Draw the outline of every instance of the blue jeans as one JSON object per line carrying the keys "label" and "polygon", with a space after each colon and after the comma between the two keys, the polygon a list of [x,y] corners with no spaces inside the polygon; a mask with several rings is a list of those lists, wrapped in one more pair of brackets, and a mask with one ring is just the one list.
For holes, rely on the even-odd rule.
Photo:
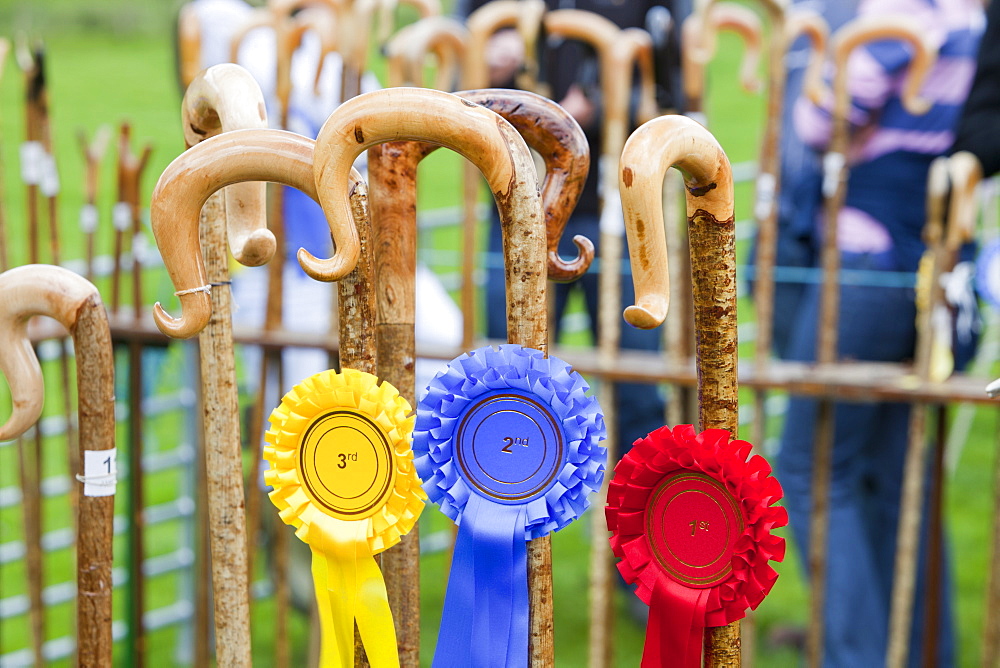
{"label": "blue jeans", "polygon": [[[837,667],[884,666],[902,482],[903,463],[908,437],[909,405],[897,403],[837,403],[835,407],[825,608],[824,665]],[[913,289],[841,286],[838,356],[842,359],[894,362],[912,358],[915,342],[915,310]],[[793,398],[789,404],[776,466],[795,537],[804,560],[808,553],[814,432],[819,401],[807,398]],[[789,359],[801,361],[815,361],[820,286],[808,285],[792,330]],[[936,666],[952,666],[954,646],[950,580],[946,555],[942,567],[941,623]],[[924,523],[909,657],[910,665],[921,666],[924,607],[924,590],[927,531]],[[886,258],[843,253],[842,262],[844,269],[888,269]]]}
{"label": "blue jeans", "polygon": [[[635,441],[665,424],[665,403],[657,386],[644,383],[616,383],[618,426],[617,441],[620,454],[626,452]],[[597,329],[598,274],[592,270],[573,283],[549,283],[549,289],[555,289],[555,320],[557,324],[552,340],[558,339],[558,324],[564,312],[571,290],[581,290],[584,296],[592,335],[596,342]],[[489,262],[487,285],[487,334],[488,338],[505,339],[507,330],[504,272],[501,262]],[[576,257],[577,251],[571,240],[573,235],[581,234],[591,239],[597,247],[599,240],[599,226],[597,215],[574,214],[559,246],[560,255],[567,258]],[[659,350],[662,337],[662,330],[639,330],[622,321],[621,349]],[[494,214],[490,229],[489,250],[494,258],[502,257],[502,237],[499,222]],[[630,275],[622,275],[622,307],[634,304],[634,291]]]}

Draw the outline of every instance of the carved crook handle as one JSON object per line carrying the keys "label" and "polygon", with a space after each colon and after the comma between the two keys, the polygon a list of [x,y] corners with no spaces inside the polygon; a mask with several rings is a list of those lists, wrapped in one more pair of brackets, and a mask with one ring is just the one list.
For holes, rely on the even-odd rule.
{"label": "carved crook handle", "polygon": [[39,363],[27,334],[27,324],[32,316],[43,315],[56,319],[74,335],[78,317],[82,309],[89,304],[100,307],[101,303],[97,290],[89,281],[70,271],[59,267],[39,265],[25,265],[0,274],[0,341],[4,342],[0,349],[0,369],[10,386],[14,411],[0,430],[0,441],[12,439],[24,433],[41,416],[44,393],[43,379]]}
{"label": "carved crook handle", "polygon": [[[154,319],[161,332],[176,338],[188,338],[197,334],[206,326],[212,312],[203,258],[200,250],[198,230],[200,209],[211,194],[223,187],[247,181],[272,181],[297,188],[316,199],[316,187],[313,175],[313,140],[286,131],[263,129],[231,131],[208,139],[185,151],[164,170],[153,193],[150,209],[151,226],[166,267],[177,290],[182,312],[180,318],[172,318],[159,303],[154,305]],[[334,223],[329,217],[336,252],[332,258],[320,260],[304,249],[298,251],[299,262],[313,275],[329,281],[338,280],[348,274],[356,263],[361,249],[346,195],[343,203],[349,214]],[[349,169],[344,174],[344,185],[361,180],[356,172]]]}
{"label": "carved crook handle", "polygon": [[438,62],[435,89],[450,90],[461,66],[469,42],[469,32],[464,25],[450,17],[432,16],[420,20],[401,29],[386,43],[385,50],[387,60],[389,86],[422,86],[422,72],[427,55],[433,52]]}
{"label": "carved crook handle", "polygon": [[484,89],[455,93],[462,97],[483,106],[500,115],[517,130],[528,145],[543,157],[546,169],[542,187],[542,203],[545,215],[549,280],[567,282],[575,280],[586,273],[594,257],[594,246],[591,240],[580,234],[572,238],[579,254],[575,259],[567,261],[559,257],[558,248],[565,227],[582,191],[589,167],[589,146],[582,130],[574,118],[555,102],[530,92],[508,89]]}
{"label": "carved crook handle", "polygon": [[[407,88],[390,88],[360,95],[345,102],[333,112],[322,127],[316,140],[315,175],[319,200],[327,214],[332,228],[353,227],[347,193],[349,171],[356,157],[369,147],[389,141],[414,140],[436,143],[456,151],[475,164],[484,175],[498,204],[502,219],[531,226],[543,224],[536,175],[527,146],[513,127],[491,111],[451,94],[427,89]],[[300,256],[300,262],[307,274],[318,280],[335,280],[327,267]]]}
{"label": "carved crook handle", "polygon": [[624,314],[625,320],[635,327],[647,329],[659,326],[665,319],[669,304],[669,283],[667,247],[663,224],[662,185],[667,168],[675,167],[682,172],[685,184],[688,219],[707,214],[719,221],[730,221],[733,216],[733,192],[731,168],[727,157],[713,136],[697,122],[682,116],[672,115],[656,118],[637,129],[628,140],[621,157],[619,179],[637,305],[628,307]]}
{"label": "carved crook handle", "polygon": [[[235,64],[219,64],[199,73],[188,88],[182,102],[182,122],[186,143],[189,148],[209,137],[239,129],[266,129],[267,119],[263,95],[257,83],[245,69]],[[229,187],[225,190],[227,218],[227,231],[231,252],[239,263],[249,266],[259,266],[269,261],[275,253],[276,243],[274,235],[267,229],[266,210],[266,185],[260,182],[244,182]]]}
{"label": "carved crook handle", "polygon": [[937,51],[915,21],[906,16],[880,16],[876,17],[861,17],[853,20],[833,34],[832,49],[836,70],[833,83],[834,113],[836,117],[846,118],[850,108],[850,94],[848,88],[848,60],[854,49],[869,42],[888,40],[899,40],[908,43],[914,50],[914,55],[909,67],[903,92],[901,96],[904,107],[910,114],[921,115],[930,110],[932,102],[919,96],[919,92],[936,61]]}
{"label": "carved crook handle", "polygon": [[829,39],[829,28],[825,20],[820,14],[812,10],[797,8],[786,14],[784,37],[784,50],[786,51],[799,36],[806,36],[811,44],[811,52],[809,62],[804,79],[804,85],[803,90],[810,101],[817,105],[821,104],[825,90],[823,82],[823,66]]}

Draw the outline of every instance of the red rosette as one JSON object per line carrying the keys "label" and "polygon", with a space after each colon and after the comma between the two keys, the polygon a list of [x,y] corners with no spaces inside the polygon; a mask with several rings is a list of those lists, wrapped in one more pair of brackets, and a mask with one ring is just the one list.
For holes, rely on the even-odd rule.
{"label": "red rosette", "polygon": [[685,656],[683,661],[670,661],[672,665],[700,665],[701,633],[706,626],[722,626],[744,617],[748,608],[755,609],[770,591],[778,576],[768,562],[783,560],[786,541],[770,532],[788,524],[786,509],[772,505],[782,497],[781,487],[764,458],[756,454],[748,459],[752,446],[745,441],[733,440],[727,430],[711,429],[697,434],[691,425],[663,427],[636,442],[615,468],[609,487],[606,513],[613,552],[619,559],[618,568],[627,583],[637,585],[636,593],[651,609],[643,665],[664,665],[660,657]]}

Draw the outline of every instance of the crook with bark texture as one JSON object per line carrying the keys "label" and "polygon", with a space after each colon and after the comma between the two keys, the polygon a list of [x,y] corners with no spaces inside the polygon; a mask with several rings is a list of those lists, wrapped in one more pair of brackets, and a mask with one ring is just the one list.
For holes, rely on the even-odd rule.
{"label": "crook with bark texture", "polygon": [[528,145],[543,157],[545,165],[545,174],[542,185],[542,204],[545,214],[548,261],[548,279],[558,282],[569,282],[577,279],[588,270],[594,257],[594,246],[591,240],[582,235],[574,235],[573,240],[579,255],[569,262],[558,255],[559,242],[584,186],[589,166],[589,146],[581,128],[573,117],[560,106],[548,99],[530,92],[510,89],[484,89],[457,92],[457,95],[489,109],[504,118],[517,130]]}
{"label": "crook with bark texture", "polygon": [[[619,178],[637,304],[625,310],[625,320],[640,328],[654,328],[663,322],[668,308],[669,290],[666,243],[663,224],[662,185],[666,171],[673,166],[682,172],[685,184],[693,285],[695,328],[697,332],[698,406],[700,429],[722,428],[735,435],[738,427],[735,227],[733,211],[733,188],[730,162],[713,136],[699,124],[683,116],[663,116],[646,123],[630,136],[621,157]],[[723,627],[705,629],[705,665],[740,665],[740,633],[738,621]]]}
{"label": "crook with bark texture", "polygon": [[[200,72],[190,84],[182,102],[182,123],[186,144],[189,149],[208,137],[238,129],[263,129],[268,127],[264,99],[258,84],[244,68],[234,64],[220,64]],[[259,266],[271,260],[276,250],[275,236],[267,229],[265,195],[266,185],[261,182],[245,182],[226,187],[227,230],[231,252],[238,262],[247,266]]]}
{"label": "crook with bark texture", "polygon": [[[154,305],[154,319],[161,332],[176,338],[191,338],[205,327],[211,315],[210,290],[199,245],[198,222],[201,209],[211,194],[223,187],[246,181],[271,181],[298,188],[315,199],[316,185],[313,174],[313,141],[300,135],[278,130],[237,130],[208,139],[191,148],[176,159],[164,170],[153,193],[150,209],[151,226],[166,267],[177,290],[182,312],[179,318],[172,318],[158,302]],[[360,248],[347,197],[343,201],[347,215],[329,219],[335,250],[332,258],[320,259],[300,247],[297,258],[304,269],[317,280],[336,281],[348,274],[356,264]],[[342,188],[348,188],[351,171],[349,163],[342,176]]]}
{"label": "crook with bark texture", "polygon": [[[107,315],[96,288],[82,277],[59,267],[28,265],[0,274],[0,340],[0,369],[10,384],[14,411],[0,430],[0,440],[7,440],[20,435],[40,417],[44,392],[40,367],[27,335],[27,324],[33,314],[55,318],[69,330],[75,345],[77,369],[80,461],[86,462],[90,452],[113,450],[115,433],[113,357]],[[77,591],[78,661],[80,666],[110,666],[112,662],[112,560],[114,495],[104,495],[109,487],[113,490],[113,455],[108,455],[108,470],[101,470],[101,479],[86,465],[78,473],[85,485],[78,507]],[[88,489],[92,484],[101,489],[93,491]]]}

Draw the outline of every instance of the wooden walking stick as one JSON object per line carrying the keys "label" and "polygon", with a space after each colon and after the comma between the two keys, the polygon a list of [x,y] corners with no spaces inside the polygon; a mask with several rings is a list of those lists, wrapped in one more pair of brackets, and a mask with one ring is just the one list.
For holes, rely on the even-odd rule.
{"label": "wooden walking stick", "polygon": [[[521,34],[525,47],[526,58],[531,35],[537,36],[537,31],[521,16],[539,16],[545,13],[544,0],[495,0],[482,6],[467,17],[466,26],[469,32],[468,45],[462,73],[462,86],[468,90],[487,88],[491,85],[489,67],[486,57],[488,42],[497,31],[507,28],[530,31],[528,35]],[[460,297],[460,305],[463,316],[463,349],[472,349],[475,336],[476,287],[474,271],[476,267],[478,214],[477,207],[479,196],[480,179],[474,166],[466,163],[463,173],[463,216],[462,287]]]}
{"label": "wooden walking stick", "polygon": [[[129,477],[128,494],[130,510],[129,553],[129,633],[134,659],[140,667],[145,664],[146,638],[144,622],[145,608],[144,542],[145,528],[145,515],[143,463],[144,442],[143,427],[143,404],[144,386],[142,368],[142,344],[136,338],[128,342],[129,374]],[[113,212],[113,220],[116,233],[116,278],[113,282],[113,300],[117,308],[121,303],[121,257],[126,233],[131,233],[133,321],[139,324],[141,317],[141,258],[143,246],[139,209],[141,176],[151,155],[152,146],[147,144],[140,155],[135,155],[130,146],[131,130],[129,123],[123,123],[120,128],[118,144],[117,200]]]}
{"label": "wooden walking stick", "polygon": [[[670,297],[667,246],[663,223],[662,184],[665,173],[671,166],[680,169],[685,181],[693,286],[698,378],[699,430],[722,427],[735,436],[738,428],[737,361],[737,337],[735,231],[731,166],[720,146],[702,126],[683,116],[664,116],[647,123],[630,136],[620,162],[620,185],[637,303],[625,309],[624,317],[632,326],[653,329],[665,320]],[[740,666],[740,636],[739,621],[723,627],[705,629],[704,662],[706,666]]]}
{"label": "wooden walking stick", "polygon": [[[454,149],[479,166],[497,197],[508,243],[508,321],[510,341],[545,350],[543,221],[533,166],[526,145],[509,124],[482,107],[441,92],[396,87],[360,96],[337,108],[320,131],[317,141],[316,182],[333,186],[320,188],[319,196],[332,221],[347,221],[350,211],[336,189],[353,160],[364,149],[387,141],[410,140],[430,141]],[[533,665],[552,665],[551,624],[551,567],[547,544],[529,551],[529,586],[533,594],[531,612]],[[403,645],[414,629],[401,631],[398,637],[408,666],[416,646]],[[387,587],[393,592],[393,569],[386,563]],[[397,624],[404,621],[404,612],[396,611]],[[413,318],[404,307],[398,318]],[[441,123],[442,118],[454,119],[454,123]],[[388,285],[380,275],[380,285]]]}
{"label": "wooden walking stick", "polygon": [[[272,181],[295,187],[313,197],[316,191],[312,171],[313,140],[279,130],[237,130],[212,137],[185,151],[162,172],[149,208],[153,232],[181,303],[181,315],[173,319],[158,303],[153,306],[153,316],[162,333],[178,338],[190,338],[205,328],[212,317],[211,287],[198,243],[199,212],[211,194],[223,187],[246,181]],[[210,493],[208,499],[213,542],[212,577],[215,594],[215,615],[217,654],[220,665],[250,665],[250,635],[246,559],[247,554],[242,469],[237,440],[235,453],[216,453],[208,465]],[[337,251],[329,261],[317,258],[304,249],[299,249],[299,259],[309,270],[337,280],[349,272],[358,258],[358,236],[350,219],[343,226],[330,228]],[[226,342],[214,341],[221,347]]]}
{"label": "wooden walking stick", "polygon": [[385,46],[388,72],[388,83],[389,87],[404,86],[414,86],[423,87],[425,62],[428,54],[433,54],[437,62],[434,88],[446,91],[454,90],[469,41],[469,32],[464,25],[451,17],[431,16],[404,27],[395,34]]}
{"label": "wooden walking stick", "polygon": [[114,378],[110,333],[104,308],[96,289],[84,279],[63,268],[33,265],[10,270],[0,276],[0,339],[6,342],[0,349],[0,366],[11,387],[14,411],[0,431],[0,440],[7,440],[23,432],[41,416],[43,395],[41,370],[27,336],[27,322],[33,314],[54,317],[70,331],[75,343],[80,422],[79,459],[85,463],[77,477],[83,484],[83,493],[77,509],[78,538],[77,559],[77,655],[80,666],[110,666],[112,662],[112,563],[115,460]]}
{"label": "wooden walking stick", "polygon": [[93,280],[93,267],[95,251],[95,235],[99,222],[99,211],[97,207],[97,202],[101,164],[109,141],[111,131],[110,126],[102,125],[95,134],[92,141],[88,142],[85,131],[79,130],[77,136],[78,142],[85,161],[85,204],[81,207],[80,216],[80,224],[81,230],[84,234],[86,247],[85,256],[86,268],[85,277],[89,280]]}
{"label": "wooden walking stick", "polygon": [[[942,362],[942,358],[950,356],[951,320],[940,276],[954,268],[961,246],[973,239],[977,212],[975,189],[981,179],[981,169],[977,159],[971,153],[963,152],[948,158],[939,158],[931,164],[928,181],[928,220],[924,235],[927,246],[918,297],[917,341],[914,362],[914,372],[921,381],[944,382],[953,370],[953,360]],[[902,492],[890,615],[887,667],[907,666],[916,584],[924,499],[923,482],[926,471],[926,427],[931,405],[916,405],[911,408],[906,457],[904,461]],[[927,596],[924,625],[924,665],[933,665],[936,660],[936,638],[939,632],[939,615],[941,544],[938,535],[941,531],[941,498],[943,482],[943,435],[946,418],[945,405],[939,405],[937,410],[938,430],[932,462],[929,545],[927,563]],[[950,187],[951,195],[950,206],[946,204]]]}
{"label": "wooden walking stick", "polygon": [[[745,7],[726,2],[714,3],[700,2],[695,7],[695,11],[685,19],[681,26],[682,54],[682,82],[684,89],[686,115],[707,126],[708,122],[704,107],[705,69],[715,54],[718,31],[725,30],[735,32],[743,42],[744,52],[740,70],[740,80],[744,89],[751,92],[759,89],[760,84],[757,73],[762,37],[761,21],[754,12]],[[679,242],[669,245],[671,279],[674,290],[672,298],[680,317],[671,319],[666,326],[667,353],[675,364],[687,364],[694,356],[694,333],[691,327],[693,320],[688,243],[684,227],[678,219],[676,207],[667,209],[666,222],[668,234]],[[692,421],[696,413],[695,398],[690,389],[681,386],[677,392],[677,398],[668,404],[668,422],[675,424]]]}
{"label": "wooden walking stick", "polygon": [[[824,160],[824,239],[821,258],[824,279],[820,303],[820,319],[817,346],[817,363],[834,364],[837,360],[840,256],[837,240],[837,219],[846,197],[846,157],[849,144],[849,123],[850,99],[847,64],[851,51],[865,43],[890,39],[903,40],[912,46],[914,53],[903,95],[904,106],[913,114],[925,113],[931,105],[918,97],[918,92],[936,58],[934,50],[913,23],[904,17],[869,17],[852,20],[834,34],[832,42],[835,71],[833,82],[833,129]],[[808,558],[811,589],[810,623],[807,640],[807,653],[810,665],[820,666],[823,646],[823,613],[825,602],[826,569],[831,465],[833,448],[834,404],[829,398],[819,402],[816,425],[812,480],[812,504]]]}
{"label": "wooden walking stick", "polygon": [[[220,662],[250,661],[249,587],[251,583],[253,548],[259,513],[259,495],[252,492],[246,496],[247,518],[242,517],[243,479],[238,399],[233,344],[230,284],[226,248],[227,231],[236,258],[245,265],[260,265],[275,254],[274,236],[266,228],[265,184],[248,182],[234,185],[211,195],[202,210],[199,227],[208,283],[215,288],[211,293],[213,317],[199,337],[201,362],[206,482],[216,631]],[[263,96],[252,76],[238,65],[224,64],[205,69],[194,78],[182,101],[182,123],[188,148],[210,137],[236,129],[267,128]],[[257,478],[250,478],[252,491]]]}

